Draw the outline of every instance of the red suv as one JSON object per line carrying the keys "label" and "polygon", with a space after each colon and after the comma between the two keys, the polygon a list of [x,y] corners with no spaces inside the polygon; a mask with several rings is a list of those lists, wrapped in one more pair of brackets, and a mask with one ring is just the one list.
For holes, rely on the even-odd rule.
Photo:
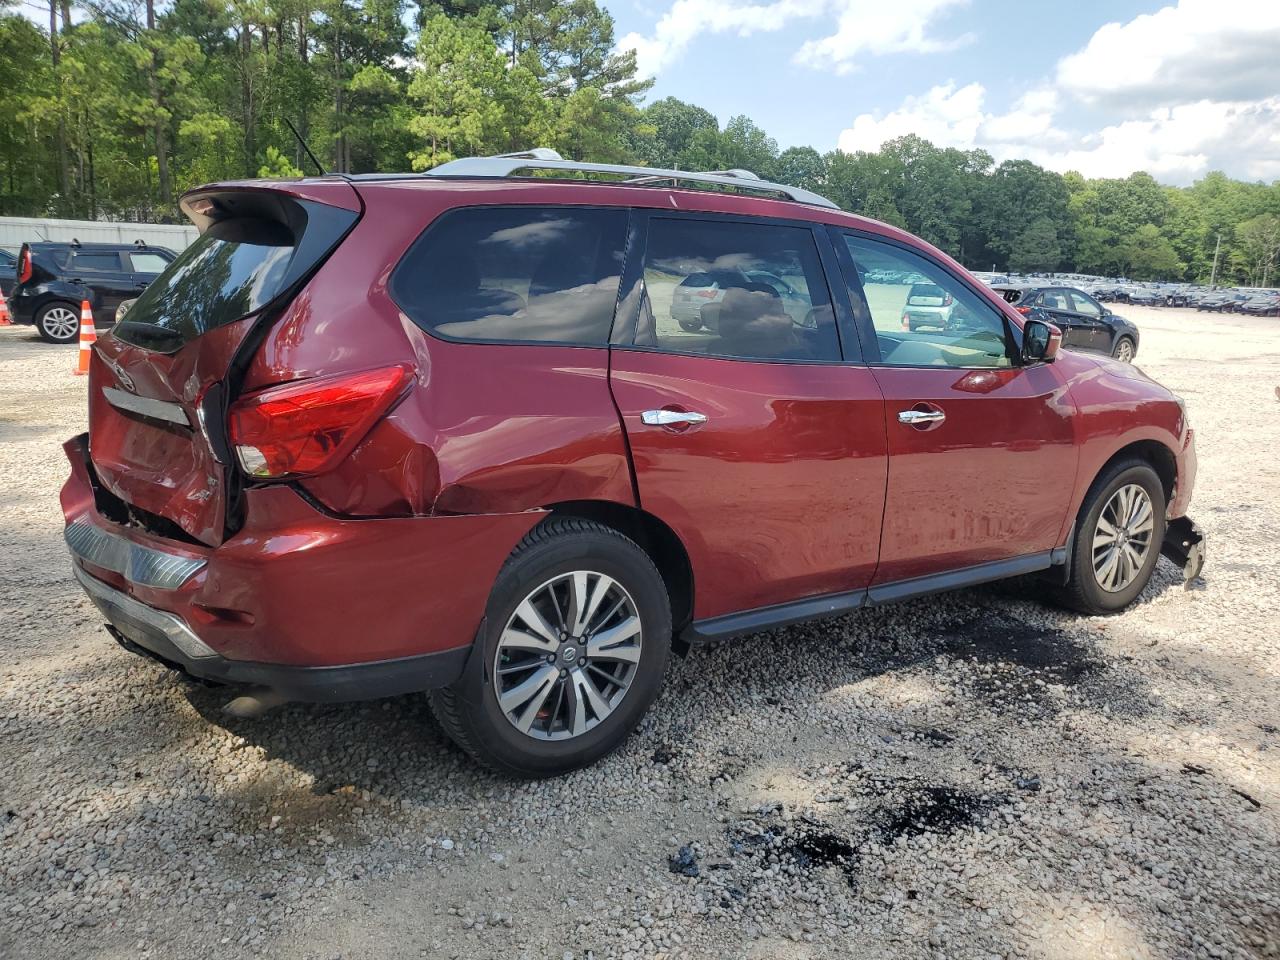
{"label": "red suv", "polygon": [[[620,744],[655,699],[671,649],[1015,575],[1041,573],[1071,607],[1094,614],[1121,610],[1143,590],[1162,550],[1195,575],[1202,561],[1201,536],[1186,516],[1197,463],[1181,401],[1128,364],[1058,350],[1059,332],[1017,312],[948,257],[899,229],[841,212],[822,197],[735,171],[711,175],[575,164],[540,152],[451,162],[424,175],[331,177],[204,186],[182,200],[201,234],[94,348],[89,386],[89,432],[66,443],[72,473],[61,494],[75,574],[123,645],[201,678],[247,687],[248,702],[350,700],[425,691],[449,735],[489,767],[525,777],[556,774],[591,762]],[[948,324],[905,331],[900,320],[911,284],[872,281],[905,275],[936,286],[950,299]],[[688,277],[721,277],[711,322],[690,329],[671,304]]]}

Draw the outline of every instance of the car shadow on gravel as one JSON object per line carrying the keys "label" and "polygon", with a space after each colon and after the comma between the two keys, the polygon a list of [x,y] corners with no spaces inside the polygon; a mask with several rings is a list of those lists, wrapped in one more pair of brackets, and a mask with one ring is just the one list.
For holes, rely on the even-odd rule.
{"label": "car shadow on gravel", "polygon": [[[1135,715],[1143,709],[1145,694],[1136,678],[1107,665],[1094,646],[1076,632],[1049,625],[1027,623],[1004,612],[986,612],[1001,598],[987,590],[958,595],[940,614],[932,604],[918,602],[747,637],[695,651],[671,665],[663,695],[622,752],[628,762],[645,762],[669,749],[678,753],[683,742],[741,712],[745,703],[783,712],[796,696],[813,697],[878,676],[929,672],[940,658],[970,665],[962,674],[965,694],[994,715],[1010,713],[1046,720],[1062,707],[1061,689],[1074,689],[1085,703]],[[501,780],[483,771],[446,738],[421,694],[355,704],[287,704],[257,719],[234,719],[221,711],[237,690],[190,684],[185,697],[203,718],[310,776],[312,795],[370,791],[394,800],[431,804],[435,785],[447,779],[451,798],[490,791]],[[760,749],[749,743],[721,746],[705,779],[711,782],[731,783],[759,757]],[[779,669],[791,662],[801,670]]]}

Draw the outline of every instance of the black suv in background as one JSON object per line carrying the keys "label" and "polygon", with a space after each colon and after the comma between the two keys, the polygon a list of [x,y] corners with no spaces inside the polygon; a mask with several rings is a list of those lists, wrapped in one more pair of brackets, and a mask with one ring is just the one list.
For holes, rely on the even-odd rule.
{"label": "black suv in background", "polygon": [[8,300],[17,281],[16,275],[17,267],[17,256],[8,250],[0,249],[0,292]]}
{"label": "black suv in background", "polygon": [[42,338],[53,343],[77,342],[82,301],[89,300],[96,325],[108,325],[114,322],[117,310],[122,302],[136,298],[176,257],[175,252],[166,248],[145,245],[141,240],[132,245],[72,242],[40,242],[24,244],[19,254],[16,268],[17,282],[8,300],[14,323],[34,324]]}
{"label": "black suv in background", "polygon": [[998,284],[993,287],[1021,313],[1050,321],[1062,330],[1064,347],[1104,353],[1125,362],[1132,362],[1136,354],[1139,341],[1138,329],[1134,323],[1112,312],[1088,294],[1076,288],[1049,284]]}

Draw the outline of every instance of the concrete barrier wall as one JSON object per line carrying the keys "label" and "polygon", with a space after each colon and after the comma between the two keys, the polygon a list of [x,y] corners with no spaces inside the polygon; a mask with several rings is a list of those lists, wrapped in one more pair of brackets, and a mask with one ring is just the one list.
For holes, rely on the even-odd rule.
{"label": "concrete barrier wall", "polygon": [[162,246],[180,252],[197,238],[199,232],[192,225],[164,225],[121,222],[68,220],[47,218],[0,217],[0,247],[16,253],[24,242],[43,241],[68,242],[75,239],[85,243],[98,242],[132,244],[139,239],[151,245]]}

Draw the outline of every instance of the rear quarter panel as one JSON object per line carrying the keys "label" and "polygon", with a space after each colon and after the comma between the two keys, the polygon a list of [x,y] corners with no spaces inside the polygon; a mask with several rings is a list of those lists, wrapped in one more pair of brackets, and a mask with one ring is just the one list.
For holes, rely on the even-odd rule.
{"label": "rear quarter panel", "polygon": [[413,364],[417,380],[405,398],[334,472],[301,482],[304,488],[332,511],[351,516],[512,513],[571,500],[600,500],[636,504],[623,431],[608,388],[608,348],[449,342],[430,336],[413,323],[389,296],[388,283],[393,268],[424,228],[442,212],[467,202],[486,202],[463,185],[450,191],[426,190],[411,182],[383,182],[361,191],[366,208],[363,218],[270,331],[246,374],[246,391],[285,381],[404,363]]}

